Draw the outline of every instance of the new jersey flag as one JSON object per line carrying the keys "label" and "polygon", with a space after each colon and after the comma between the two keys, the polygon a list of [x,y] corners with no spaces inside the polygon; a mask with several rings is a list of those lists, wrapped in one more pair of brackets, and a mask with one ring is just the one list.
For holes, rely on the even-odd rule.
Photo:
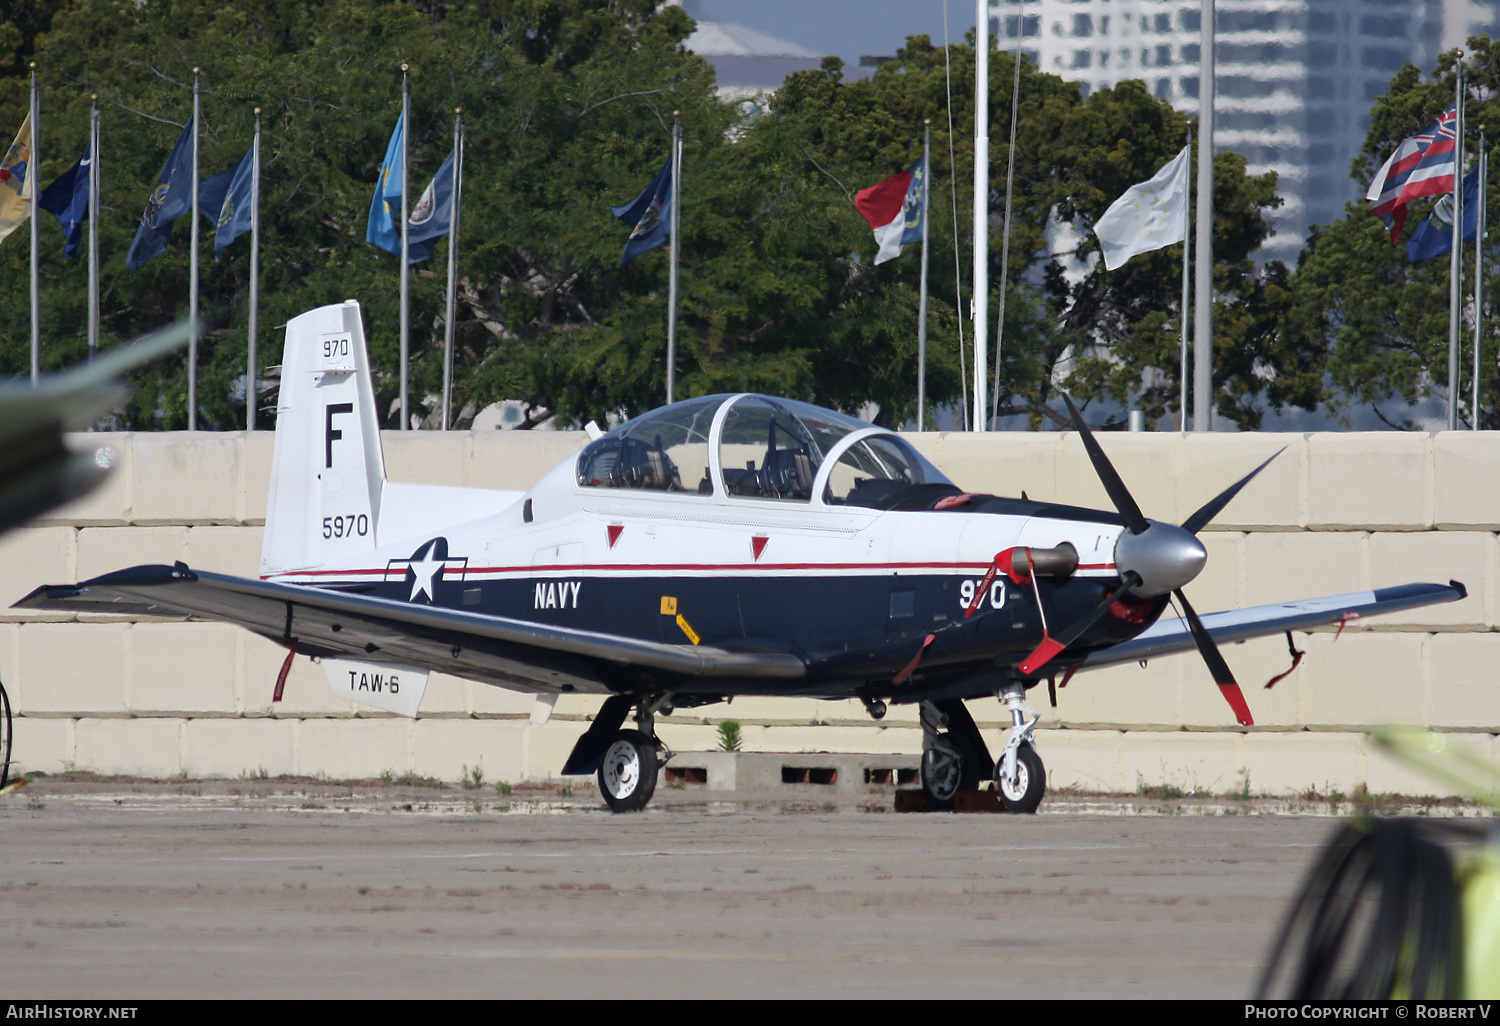
{"label": "new jersey flag", "polygon": [[636,199],[627,204],[610,208],[613,215],[633,228],[623,251],[620,266],[624,266],[637,256],[663,244],[669,237],[672,164],[670,157],[662,170]]}
{"label": "new jersey flag", "polygon": [[910,168],[856,193],[855,206],[874,232],[878,250],[874,263],[879,264],[899,256],[903,244],[922,241],[923,193],[928,178],[924,160],[920,160]]}
{"label": "new jersey flag", "polygon": [[252,199],[254,151],[252,147],[236,165],[201,184],[199,192],[200,211],[216,225],[215,245],[216,262],[221,258],[222,250],[252,227]]}
{"label": "new jersey flag", "polygon": [[408,263],[412,264],[429,258],[438,239],[449,233],[452,219],[453,175],[454,152],[450,151],[433,180],[429,184],[411,211],[408,222]]}
{"label": "new jersey flag", "polygon": [[142,265],[165,251],[170,238],[172,221],[192,210],[193,121],[190,117],[170,154],[151,194],[126,259],[128,268],[137,273]]}
{"label": "new jersey flag", "polygon": [[0,163],[0,241],[6,237],[24,222],[30,211],[33,186],[29,172],[31,147],[30,117],[29,113],[15,139]]}
{"label": "new jersey flag", "polygon": [[367,227],[367,241],[395,255],[400,255],[400,228],[396,218],[399,214],[400,198],[404,190],[402,159],[404,128],[404,114],[398,117],[398,123],[389,141],[372,200]]}
{"label": "new jersey flag", "polygon": [[92,158],[90,147],[86,147],[83,157],[71,168],[43,190],[39,202],[39,207],[55,215],[64,231],[66,239],[65,259],[74,259],[83,233],[83,226],[89,215],[89,177]]}
{"label": "new jersey flag", "polygon": [[1106,268],[1113,271],[1135,255],[1184,241],[1188,231],[1189,149],[1185,148],[1146,182],[1133,186],[1111,205],[1095,224],[1094,231],[1100,242]]}
{"label": "new jersey flag", "polygon": [[1422,132],[1404,140],[1381,167],[1367,191],[1366,198],[1372,205],[1372,211],[1389,227],[1393,244],[1399,240],[1407,214],[1407,206],[1412,200],[1453,191],[1456,174],[1456,108],[1451,108]]}
{"label": "new jersey flag", "polygon": [[[1453,209],[1453,198],[1451,193],[1439,199],[1428,216],[1422,220],[1407,245],[1408,260],[1414,262],[1431,258],[1450,252],[1452,247]],[[1472,242],[1476,236],[1479,205],[1480,165],[1477,165],[1464,176],[1462,241]]]}

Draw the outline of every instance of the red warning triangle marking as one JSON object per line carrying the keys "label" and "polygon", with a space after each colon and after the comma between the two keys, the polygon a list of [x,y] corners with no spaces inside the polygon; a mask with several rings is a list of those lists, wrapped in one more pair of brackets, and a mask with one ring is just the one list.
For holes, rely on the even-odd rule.
{"label": "red warning triangle marking", "polygon": [[753,558],[758,561],[769,539],[764,536],[753,536],[752,540]]}
{"label": "red warning triangle marking", "polygon": [[609,543],[611,550],[615,545],[619,537],[623,530],[623,525],[616,525],[612,524],[607,527]]}

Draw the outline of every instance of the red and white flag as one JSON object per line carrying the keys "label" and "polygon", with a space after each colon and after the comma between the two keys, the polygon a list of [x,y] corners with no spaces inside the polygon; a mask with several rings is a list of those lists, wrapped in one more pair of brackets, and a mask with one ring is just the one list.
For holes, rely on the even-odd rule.
{"label": "red and white flag", "polygon": [[874,264],[879,264],[899,256],[903,244],[920,241],[922,237],[923,191],[926,187],[927,173],[924,160],[920,160],[910,168],[856,193],[855,206],[873,229],[879,249]]}
{"label": "red and white flag", "polygon": [[1390,230],[1393,243],[1398,241],[1403,229],[1409,202],[1420,198],[1452,192],[1456,178],[1456,108],[1451,108],[1422,132],[1404,140],[1382,166],[1367,191],[1366,199],[1373,204],[1372,211],[1384,221]]}

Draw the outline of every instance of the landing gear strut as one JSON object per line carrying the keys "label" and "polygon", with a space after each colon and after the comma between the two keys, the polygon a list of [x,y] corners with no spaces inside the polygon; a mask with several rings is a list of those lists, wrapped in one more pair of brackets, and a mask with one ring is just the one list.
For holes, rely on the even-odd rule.
{"label": "landing gear strut", "polygon": [[1006,746],[994,769],[995,781],[1008,811],[1016,813],[1034,813],[1041,802],[1045,789],[1045,769],[1034,747],[1034,730],[1040,716],[1033,714],[1028,722],[1026,714],[1031,711],[1024,701],[1024,685],[1012,680],[1002,688],[998,697],[1010,710],[1013,727]]}

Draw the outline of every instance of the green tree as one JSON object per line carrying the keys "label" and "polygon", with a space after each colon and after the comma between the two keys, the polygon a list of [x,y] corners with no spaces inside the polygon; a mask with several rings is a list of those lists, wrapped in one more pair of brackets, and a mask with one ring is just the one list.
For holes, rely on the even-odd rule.
{"label": "green tree", "polygon": [[[1343,218],[1314,232],[1289,283],[1290,299],[1282,327],[1290,345],[1326,350],[1327,378],[1339,407],[1368,404],[1392,426],[1411,427],[1409,418],[1384,415],[1377,404],[1390,400],[1409,405],[1434,396],[1446,400],[1448,393],[1449,261],[1446,256],[1410,264],[1404,243],[1431,211],[1435,199],[1412,204],[1397,244],[1364,200],[1348,203]],[[1429,76],[1409,62],[1399,70],[1373,108],[1365,147],[1352,162],[1351,176],[1361,194],[1398,143],[1429,125],[1455,101],[1455,59],[1447,52]],[[1477,36],[1468,42],[1466,114],[1470,135],[1465,144],[1472,164],[1479,125],[1500,126],[1500,44]],[[1477,413],[1481,427],[1499,428],[1500,373],[1496,369],[1495,315],[1492,305],[1483,312],[1482,407]],[[1462,329],[1460,421],[1472,424],[1476,415],[1468,400],[1472,383],[1472,334]],[[1497,176],[1490,171],[1486,217],[1495,224]],[[1465,292],[1472,287],[1472,252],[1464,254]],[[1492,258],[1486,271],[1486,294],[1493,297],[1496,284]]]}

